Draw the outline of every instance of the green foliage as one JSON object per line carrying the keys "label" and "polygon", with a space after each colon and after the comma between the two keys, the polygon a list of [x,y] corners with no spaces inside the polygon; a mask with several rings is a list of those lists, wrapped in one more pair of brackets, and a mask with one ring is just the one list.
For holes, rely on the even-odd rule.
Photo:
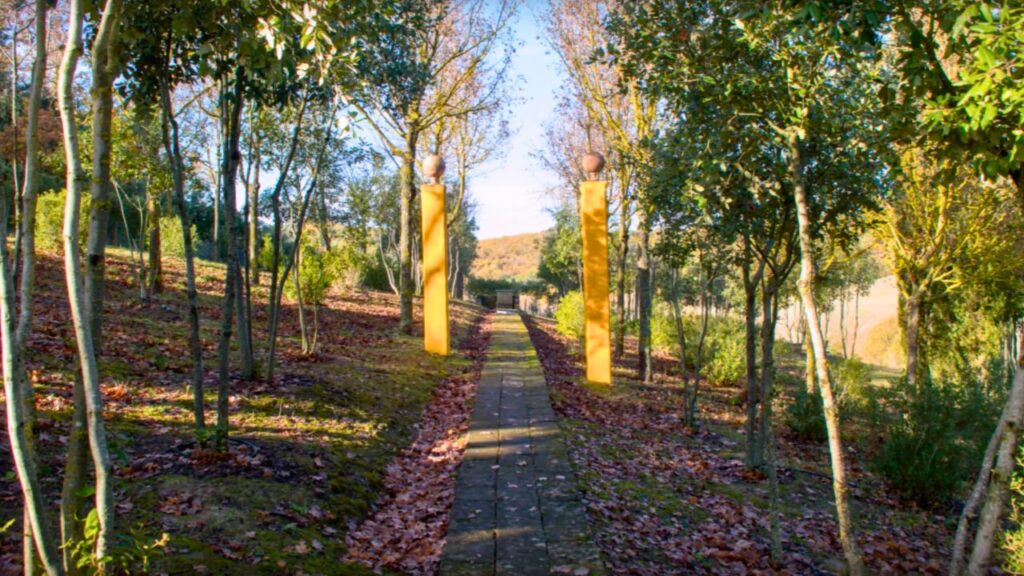
{"label": "green foliage", "polygon": [[567,206],[554,213],[555,227],[545,235],[541,249],[541,259],[537,275],[542,280],[550,285],[560,294],[564,295],[568,292],[577,289],[579,285],[579,270],[582,244],[579,219],[574,210]]}
{"label": "green foliage", "polygon": [[[160,231],[161,252],[165,256],[184,258],[185,254],[184,241],[180,218],[176,216],[165,216],[161,218],[159,223]],[[192,224],[190,232],[191,232],[193,251],[199,246],[200,238],[195,225]]]}
{"label": "green foliage", "polygon": [[871,396],[873,392],[869,389],[871,377],[871,367],[856,358],[849,358],[836,362],[833,366],[832,373],[834,380],[836,402],[842,412],[845,408],[862,408]]}
{"label": "green foliage", "polygon": [[[735,318],[724,317],[709,318],[708,333],[706,339],[706,354],[704,374],[710,383],[717,384],[735,383],[744,378],[746,371],[745,331],[743,323]],[[697,322],[694,320],[692,342],[696,343],[697,333]]]}
{"label": "green foliage", "polygon": [[[335,282],[339,280],[346,269],[345,255],[343,250],[336,247],[329,251],[323,250],[318,241],[311,239],[307,236],[302,239],[301,250],[298,256],[298,273],[301,290],[302,301],[307,304],[322,305],[328,292]],[[286,294],[294,300],[297,296],[294,280],[290,277],[284,280]]]}
{"label": "green foliage", "polygon": [[892,403],[900,416],[888,426],[884,434],[885,440],[872,461],[872,466],[901,496],[926,506],[941,504],[955,495],[965,481],[972,477],[994,427],[1005,393],[1005,376],[1000,374],[984,382],[968,377],[958,382],[926,382],[912,389],[904,384]]}
{"label": "green foliage", "polygon": [[[38,249],[48,251],[63,252],[63,234],[64,213],[66,198],[66,191],[62,190],[38,195],[35,229],[35,242]],[[79,248],[85,247],[88,231],[88,220],[90,197],[87,193],[83,193],[80,211],[79,236]]]}
{"label": "green foliage", "polygon": [[1009,519],[1012,524],[1011,528],[1002,533],[1002,543],[1001,548],[1004,554],[1003,569],[1012,574],[1024,574],[1024,465],[1024,446],[1017,458],[1017,472],[1011,481],[1012,503]]}
{"label": "green foliage", "polygon": [[578,339],[584,337],[584,306],[582,292],[574,290],[565,294],[560,300],[555,312],[556,328],[558,332],[566,336]]}
{"label": "green foliage", "polygon": [[798,439],[819,442],[826,440],[827,435],[822,398],[817,392],[810,394],[803,388],[799,388],[792,403],[786,408],[785,422],[787,426]]}
{"label": "green foliage", "polygon": [[167,533],[162,533],[160,537],[155,539],[145,536],[142,527],[133,528],[128,534],[119,534],[110,554],[104,558],[96,558],[93,552],[99,532],[99,521],[96,509],[92,509],[85,518],[83,529],[83,539],[66,544],[70,552],[71,558],[80,573],[90,576],[104,574],[148,574],[153,556],[162,552],[171,539]]}

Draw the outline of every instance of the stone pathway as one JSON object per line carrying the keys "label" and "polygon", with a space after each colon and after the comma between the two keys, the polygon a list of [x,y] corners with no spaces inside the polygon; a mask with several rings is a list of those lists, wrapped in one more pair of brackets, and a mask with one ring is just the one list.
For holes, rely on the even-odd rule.
{"label": "stone pathway", "polygon": [[554,574],[604,574],[598,549],[590,537],[587,514],[582,503],[538,359],[519,314],[498,314],[495,318],[489,354],[483,370],[468,435],[468,446],[457,477],[456,495],[440,572],[442,576],[484,575],[523,576]]}

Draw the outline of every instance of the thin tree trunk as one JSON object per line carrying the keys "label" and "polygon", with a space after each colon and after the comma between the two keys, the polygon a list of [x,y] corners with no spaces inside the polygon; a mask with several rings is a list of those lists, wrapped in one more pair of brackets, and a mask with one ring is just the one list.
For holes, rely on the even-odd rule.
{"label": "thin tree trunk", "polygon": [[418,129],[410,127],[405,140],[406,148],[402,158],[401,173],[399,260],[399,282],[400,318],[399,331],[410,336],[413,332],[413,297],[414,289],[413,266],[413,202],[416,196],[415,164]]}
{"label": "thin tree trunk", "polygon": [[189,310],[189,345],[192,362],[192,378],[193,408],[196,436],[201,446],[205,443],[205,426],[202,346],[200,335],[197,288],[195,278],[195,257],[191,231],[192,223],[188,212],[184,190],[184,165],[180,147],[179,128],[172,109],[169,87],[165,77],[161,82],[162,135],[164,147],[170,162],[175,204],[182,230],[186,269],[186,285]]}
{"label": "thin tree trunk", "polygon": [[[624,188],[621,195],[619,219],[617,264],[616,285],[616,300],[617,324],[614,336],[615,338],[613,353],[615,359],[621,358],[624,352],[624,343],[626,322],[626,270],[628,258],[629,230],[629,216],[630,200]],[[624,179],[620,179],[620,184],[624,183]],[[639,266],[637,282],[639,283]],[[640,376],[643,381],[642,370]]]}
{"label": "thin tree trunk", "polygon": [[253,178],[248,187],[249,196],[247,205],[248,213],[248,256],[250,279],[251,284],[260,285],[259,246],[260,240],[259,217],[259,205],[261,154],[261,140],[257,139],[255,145],[255,161],[249,160],[253,167]]}
{"label": "thin tree trunk", "polygon": [[[88,459],[89,455],[88,444],[88,435],[86,427],[86,405],[84,385],[80,371],[75,376],[73,387],[73,416],[67,439],[67,450],[62,487],[60,512],[61,516],[61,542],[81,542],[84,536],[82,518],[84,517],[85,499],[83,492],[87,478]],[[65,546],[62,550],[65,568],[69,574],[79,574],[80,572],[71,555],[71,548]]]}
{"label": "thin tree trunk", "polygon": [[762,285],[761,367],[761,440],[763,444],[764,463],[769,483],[769,517],[772,560],[776,563],[782,562],[781,528],[778,506],[778,483],[774,436],[774,423],[773,416],[775,371],[774,356],[775,328],[777,320],[777,281],[773,274]]}
{"label": "thin tree trunk", "polygon": [[649,249],[649,226],[645,209],[641,209],[639,213],[638,230],[640,236],[636,275],[639,314],[638,339],[638,375],[641,382],[649,383],[653,381],[653,374],[651,340],[652,288]]}
{"label": "thin tree trunk", "polygon": [[855,357],[855,352],[859,329],[859,312],[860,290],[859,288],[855,290],[854,299],[854,322],[852,339],[850,345],[850,357]]}
{"label": "thin tree trunk", "polygon": [[997,427],[996,434],[999,438],[995,464],[989,473],[987,493],[978,523],[972,551],[968,565],[968,573],[972,576],[982,576],[988,573],[994,546],[1004,515],[1017,455],[1021,421],[1024,414],[1024,369],[1018,367],[1007,403],[1001,427]]}
{"label": "thin tree trunk", "polygon": [[100,27],[92,48],[92,81],[91,96],[93,109],[92,122],[92,179],[86,265],[86,294],[89,305],[88,314],[96,352],[102,349],[102,323],[105,293],[105,254],[109,217],[112,204],[111,163],[111,127],[113,111],[112,84],[117,71],[117,54],[115,44],[118,31],[121,0],[106,0]]}
{"label": "thin tree trunk", "polygon": [[[18,237],[23,238],[21,311],[16,320],[14,277],[15,259],[8,257],[6,240],[0,242],[0,335],[8,433],[15,470],[23,495],[23,560],[26,574],[34,574],[36,550],[48,574],[63,574],[60,553],[47,517],[46,506],[39,483],[37,458],[32,440],[34,394],[31,383],[25,374],[25,345],[31,324],[31,295],[34,272],[34,251],[33,222],[37,181],[36,168],[38,161],[38,128],[39,97],[45,72],[47,3],[43,0],[37,0],[35,24],[37,42],[29,107],[24,188],[20,195],[23,207],[21,217],[17,222],[22,227]],[[11,204],[5,201],[0,216],[1,240],[7,237],[8,208],[18,201],[19,194],[14,192]],[[11,169],[16,172],[16,162]]]}
{"label": "thin tree trunk", "polygon": [[[14,252],[10,262],[15,276],[17,275],[16,267],[19,260],[21,247],[21,229],[19,225],[21,218],[21,190],[18,173],[18,125],[17,121],[18,111],[17,83],[18,77],[18,65],[17,41],[19,30],[19,24],[16,18],[12,18],[12,32],[11,43],[12,49],[10,87],[10,116],[12,135],[12,146],[10,162],[12,177],[11,199],[6,205],[14,210],[14,219],[16,230]],[[3,226],[6,230],[6,221]]]}
{"label": "thin tree trunk", "polygon": [[[7,415],[7,427],[15,469],[21,487],[26,514],[31,526],[31,534],[48,573],[53,574],[63,574],[61,560],[46,517],[46,506],[42,493],[33,451],[29,437],[29,427],[24,408],[24,393],[19,389],[18,366],[22,361],[16,354],[15,330],[14,291],[13,277],[6,242],[0,242],[0,275],[0,337],[2,341],[2,363]],[[7,214],[5,207],[2,217],[6,229]],[[24,562],[31,563],[32,557],[27,556]]]}
{"label": "thin tree trunk", "polygon": [[[111,467],[102,415],[102,401],[95,344],[90,319],[87,292],[83,290],[83,275],[79,258],[78,239],[81,197],[85,179],[79,151],[78,134],[74,113],[73,90],[74,71],[82,49],[82,22],[83,14],[81,0],[71,0],[69,30],[65,53],[59,76],[59,98],[65,149],[67,198],[64,217],[63,238],[68,294],[81,367],[87,433],[96,477],[96,510],[99,528],[94,553],[101,562],[108,556],[113,534],[114,510]],[[94,42],[94,57],[106,59],[120,6],[118,0],[108,0]],[[96,157],[102,157],[101,150],[93,150]],[[90,256],[98,256],[102,265],[102,252]],[[109,170],[109,154],[104,168]],[[100,127],[105,122],[99,118]],[[94,76],[94,83],[101,81]],[[109,122],[106,132],[109,138]],[[105,162],[98,160],[101,167]]]}
{"label": "thin tree trunk", "polygon": [[[285,265],[281,275],[281,281],[274,284],[275,290],[271,292],[271,310],[279,311],[283,294],[283,284],[295,263],[297,253],[301,244],[303,230],[310,202],[318,182],[326,151],[331,141],[333,128],[329,128],[317,154],[313,173],[306,191],[301,200],[299,215],[297,221],[293,248],[285,261]],[[268,381],[272,381],[274,370],[276,351],[276,343],[279,314],[274,313],[269,324],[268,335],[269,346],[268,363]],[[335,111],[333,107],[328,116],[333,117]]]}
{"label": "thin tree trunk", "polygon": [[244,277],[248,277],[240,267],[236,265],[235,284],[235,299],[237,319],[237,327],[239,335],[239,344],[241,360],[241,377],[245,380],[252,380],[255,376],[255,365],[251,325],[251,319],[248,313],[251,308],[247,305],[248,299],[244,289]]}
{"label": "thin tree trunk", "polygon": [[747,395],[747,418],[745,426],[747,441],[747,468],[759,468],[762,464],[758,448],[759,444],[756,424],[758,411],[758,390],[756,350],[756,323],[757,305],[756,301],[757,289],[764,271],[765,263],[763,259],[759,260],[758,269],[752,274],[751,265],[752,251],[749,237],[744,236],[744,261],[742,271],[745,295],[745,348]]}
{"label": "thin tree trunk", "polygon": [[835,503],[841,542],[850,576],[861,576],[866,572],[856,537],[849,502],[849,495],[838,411],[835,404],[824,342],[818,320],[817,308],[814,297],[815,281],[814,257],[807,197],[802,175],[803,168],[798,137],[794,130],[788,134],[790,159],[789,176],[793,186],[798,220],[801,258],[799,290],[815,356],[818,380],[823,402],[830,451]]}
{"label": "thin tree trunk", "polygon": [[223,135],[223,146],[221,172],[222,201],[224,205],[223,232],[226,243],[226,265],[220,339],[218,346],[218,386],[216,440],[215,445],[219,451],[226,452],[228,444],[229,422],[230,363],[230,344],[234,320],[233,315],[236,305],[235,293],[237,268],[237,252],[234,227],[236,178],[239,154],[240,122],[241,111],[244,105],[242,92],[243,80],[242,68],[237,67],[232,87],[223,87],[221,97],[221,123]]}
{"label": "thin tree trunk", "polygon": [[814,395],[817,389],[815,358],[807,324],[805,319],[804,324],[804,345],[806,366],[805,379],[806,392],[810,396]]}
{"label": "thin tree trunk", "polygon": [[296,293],[296,300],[298,311],[298,317],[300,326],[301,348],[304,355],[311,353],[310,337],[307,325],[305,313],[305,308],[302,295],[299,273],[301,266],[301,252],[296,254],[296,264],[292,270],[292,276]]}
{"label": "thin tree trunk", "polygon": [[282,237],[283,219],[281,209],[281,199],[300,139],[302,127],[309,95],[307,91],[301,103],[290,140],[289,148],[271,196],[273,217],[272,241],[272,261],[271,266],[268,314],[268,337],[267,370],[266,380],[272,383],[274,376],[277,326],[279,322],[280,310],[280,298],[281,288],[287,279],[287,273],[282,275],[280,269],[282,245]]}
{"label": "thin tree trunk", "polygon": [[[10,260],[12,277],[19,277],[15,262],[21,259],[20,290],[16,292],[18,317],[14,340],[14,366],[10,371],[5,368],[5,374],[11,373],[20,392],[24,413],[26,446],[34,467],[38,468],[33,436],[33,425],[35,418],[35,396],[33,382],[27,378],[25,359],[28,338],[32,321],[32,295],[35,277],[35,256],[34,227],[37,199],[39,154],[38,119],[46,68],[47,32],[46,28],[48,4],[42,0],[35,0],[35,20],[36,54],[34,58],[27,114],[24,178],[20,194],[16,194],[20,211],[16,211],[16,222],[19,227],[16,236],[14,258]],[[37,566],[36,541],[33,533],[31,506],[25,506],[23,512],[23,556],[26,575],[34,574]],[[51,530],[43,533],[43,545],[57,548]],[[15,188],[17,188],[17,172],[16,163],[12,164]],[[15,135],[14,142],[18,139],[14,122]],[[12,115],[17,108],[12,106]],[[17,70],[16,62],[12,69]]]}
{"label": "thin tree trunk", "polygon": [[845,359],[849,358],[848,352],[846,328],[846,303],[847,301],[845,288],[841,291],[840,298],[839,323],[840,335],[843,358]]}
{"label": "thin tree trunk", "polygon": [[915,293],[905,300],[906,312],[906,322],[905,326],[906,336],[906,372],[907,384],[913,389],[917,387],[920,381],[921,370],[920,361],[920,329],[922,301],[915,289]]}
{"label": "thin tree trunk", "polygon": [[1015,400],[1012,396],[1014,390],[1006,403],[984,453],[979,472],[968,498],[965,502],[960,516],[955,534],[951,557],[949,576],[962,576],[966,560],[966,550],[970,527],[977,514],[991,477],[991,472],[1002,437],[1007,417]]}
{"label": "thin tree trunk", "polygon": [[149,267],[148,278],[149,285],[148,290],[151,295],[163,292],[163,282],[160,225],[160,193],[150,184],[147,188],[147,213],[146,222],[148,230],[148,263]]}

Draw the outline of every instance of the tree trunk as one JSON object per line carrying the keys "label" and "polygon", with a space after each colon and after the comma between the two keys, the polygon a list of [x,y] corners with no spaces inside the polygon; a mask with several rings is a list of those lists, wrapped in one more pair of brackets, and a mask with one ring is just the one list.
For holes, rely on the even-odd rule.
{"label": "tree trunk", "polygon": [[809,396],[813,396],[817,389],[815,359],[806,319],[803,324],[805,333],[804,336],[804,344],[806,368],[805,377],[805,381],[806,391]]}
{"label": "tree trunk", "polygon": [[244,288],[244,273],[240,266],[236,266],[236,272],[234,276],[235,286],[234,290],[237,320],[237,328],[239,336],[239,345],[241,360],[241,377],[245,380],[252,380],[255,376],[255,365],[251,325],[248,302]]}
{"label": "tree trunk", "polygon": [[968,566],[968,573],[972,576],[982,576],[988,573],[993,549],[1004,515],[1017,455],[1021,421],[1024,414],[1024,369],[1018,367],[1004,413],[1001,427],[997,426],[996,434],[999,438],[995,464],[989,475],[987,493],[980,517]]}
{"label": "tree trunk", "polygon": [[637,262],[636,278],[638,298],[639,318],[638,335],[638,375],[640,380],[645,383],[653,382],[653,374],[651,340],[652,288],[649,249],[649,226],[645,209],[640,208],[638,221],[639,239],[639,250]]}
{"label": "tree trunk", "polygon": [[920,381],[921,370],[920,363],[920,334],[921,308],[922,304],[919,291],[915,290],[913,295],[905,300],[906,312],[906,322],[905,326],[906,338],[906,373],[907,383],[912,389],[917,387]]}
{"label": "tree trunk", "polygon": [[[59,97],[67,171],[66,177],[67,195],[64,217],[63,242],[68,295],[80,361],[85,409],[86,429],[96,477],[96,507],[98,531],[94,553],[101,563],[108,556],[113,534],[114,510],[111,467],[102,415],[102,402],[95,342],[90,324],[90,314],[95,313],[91,327],[99,328],[95,318],[100,312],[90,310],[89,303],[97,303],[82,289],[84,280],[79,257],[78,239],[81,197],[85,179],[79,151],[78,134],[74,113],[73,90],[74,72],[82,47],[82,8],[80,0],[71,0],[68,38],[59,78]],[[107,52],[111,44],[120,4],[117,0],[108,0],[94,42],[94,70],[98,67],[106,77],[107,86],[106,97],[109,104],[109,61]],[[107,141],[93,151],[102,172],[94,175],[94,180],[109,177],[109,105],[104,116],[102,100],[104,92],[101,86],[94,86],[94,101],[100,129],[106,123]],[[102,266],[103,250],[95,251],[104,245],[101,240],[90,244],[90,259],[98,257],[97,265]],[[94,71],[94,84],[100,84],[103,77],[97,78]],[[105,156],[99,148],[106,148],[106,161],[100,160]],[[104,187],[101,182],[93,188]],[[102,64],[96,62],[96,58],[103,60]],[[105,187],[109,190],[109,179]]]}
{"label": "tree trunk", "polygon": [[257,139],[255,149],[255,161],[249,160],[253,165],[253,178],[248,187],[249,196],[247,204],[248,216],[248,257],[250,280],[251,284],[260,285],[259,248],[260,241],[259,214],[260,174],[261,154],[261,141]]}
{"label": "tree trunk", "polygon": [[411,335],[413,331],[413,295],[414,289],[413,266],[413,228],[415,224],[413,216],[413,202],[416,196],[415,164],[418,129],[410,126],[405,140],[406,148],[402,158],[401,173],[399,268],[400,332]]}
{"label": "tree trunk", "polygon": [[[46,517],[46,504],[43,498],[29,432],[30,423],[26,420],[23,400],[24,394],[19,388],[20,380],[16,375],[22,360],[16,356],[15,329],[14,293],[13,277],[6,242],[0,242],[0,275],[0,336],[2,340],[2,364],[7,416],[7,428],[15,470],[21,487],[26,514],[31,524],[31,534],[48,573],[53,574],[62,574],[61,560]],[[6,235],[7,210],[5,205],[2,216]],[[23,559],[29,564],[32,560],[32,556]]]}
{"label": "tree trunk", "polygon": [[[620,178],[620,185],[623,189],[621,195],[619,222],[616,285],[616,301],[617,323],[614,338],[613,358],[621,358],[624,352],[624,340],[627,322],[626,305],[626,271],[629,247],[629,216],[630,200],[624,188],[625,179]],[[639,264],[638,262],[637,281],[639,290]],[[640,377],[643,381],[643,368],[641,368]]]}
{"label": "tree trunk", "polygon": [[110,212],[112,203],[111,192],[111,127],[113,110],[112,83],[117,71],[115,40],[117,33],[121,0],[107,0],[102,19],[107,24],[100,29],[105,33],[97,36],[92,49],[92,85],[91,89],[92,109],[92,180],[86,266],[86,292],[89,305],[88,314],[96,352],[102,349],[102,333],[101,329],[105,294],[105,253]]}
{"label": "tree trunk", "polygon": [[273,382],[275,365],[277,329],[279,322],[282,286],[287,279],[287,274],[282,275],[280,268],[281,263],[283,219],[281,209],[282,201],[281,197],[286,185],[288,175],[296,153],[308,100],[308,91],[302,101],[291,137],[288,153],[278,175],[278,179],[271,194],[273,216],[271,277],[268,298],[268,344],[266,381]]}
{"label": "tree trunk", "polygon": [[814,353],[819,385],[823,402],[832,467],[834,497],[841,541],[849,572],[853,576],[863,576],[865,570],[860,550],[856,538],[849,502],[849,496],[838,412],[834,399],[824,342],[818,320],[817,308],[814,297],[815,281],[814,259],[808,203],[802,175],[803,168],[798,137],[795,131],[788,133],[788,141],[790,157],[789,176],[793,186],[798,219],[801,259],[799,289]]}
{"label": "tree trunk", "polygon": [[296,254],[296,264],[293,268],[292,273],[296,295],[296,301],[298,309],[298,317],[300,326],[301,346],[303,355],[311,353],[311,341],[306,321],[305,308],[302,295],[299,271],[301,267],[301,252]]}
{"label": "tree trunk", "polygon": [[150,184],[147,188],[147,217],[146,222],[148,230],[148,263],[149,267],[148,278],[149,285],[148,290],[150,294],[163,293],[163,283],[160,226],[161,209],[160,202],[160,193]]}
{"label": "tree trunk", "polygon": [[[8,257],[6,242],[0,242],[0,334],[8,434],[14,466],[23,495],[23,558],[26,574],[34,573],[36,551],[48,574],[62,574],[61,556],[47,517],[46,506],[39,483],[37,458],[32,441],[32,427],[34,400],[32,384],[25,374],[25,346],[31,323],[31,294],[34,282],[34,219],[36,200],[38,153],[38,116],[41,91],[45,73],[47,1],[35,0],[36,57],[33,68],[28,117],[24,187],[21,193],[22,211],[20,222],[22,243],[21,311],[15,322],[14,260]],[[9,204],[5,203],[0,213],[0,227],[6,236]]]}
{"label": "tree trunk", "polygon": [[855,291],[854,298],[854,324],[852,337],[850,345],[850,357],[855,357],[856,344],[859,332],[859,312],[860,290],[859,288]]}
{"label": "tree trunk", "polygon": [[778,505],[778,487],[777,466],[775,450],[773,410],[775,370],[774,357],[775,329],[777,318],[777,279],[772,274],[762,286],[761,366],[761,416],[760,420],[762,449],[764,456],[764,463],[769,482],[769,510],[771,550],[772,560],[776,563],[782,562],[781,530]]}
{"label": "tree trunk", "polygon": [[[84,527],[81,521],[84,517],[85,499],[83,492],[87,478],[89,453],[86,420],[85,392],[81,373],[76,373],[73,385],[73,416],[67,439],[67,450],[61,496],[61,542],[81,542],[84,536]],[[65,546],[62,550],[65,565],[69,574],[80,574],[79,570],[71,556],[71,549]]]}
{"label": "tree trunk", "polygon": [[230,374],[230,344],[234,320],[236,276],[237,272],[237,251],[234,228],[236,179],[239,155],[240,127],[240,116],[244,104],[242,92],[243,76],[241,66],[235,70],[235,78],[231,87],[223,87],[221,97],[221,123],[224,142],[221,169],[221,181],[223,210],[223,233],[226,244],[226,265],[220,337],[218,347],[218,390],[216,436],[215,446],[219,451],[226,452],[228,446]]}
{"label": "tree trunk", "polygon": [[757,305],[756,300],[757,288],[764,270],[764,260],[760,261],[757,271],[752,274],[751,265],[752,252],[749,237],[744,237],[744,259],[742,272],[745,295],[745,348],[747,395],[746,403],[747,417],[745,428],[747,439],[747,466],[752,469],[760,467],[762,463],[758,449],[759,444],[756,426],[758,410],[758,388],[756,354],[756,323]]}
{"label": "tree trunk", "polygon": [[317,222],[320,235],[321,244],[322,248],[325,252],[329,252],[331,248],[331,241],[329,225],[329,217],[326,199],[326,189],[322,186],[318,186],[317,195],[318,202],[317,205]]}
{"label": "tree trunk", "polygon": [[183,234],[183,243],[185,256],[187,297],[189,310],[189,345],[192,362],[192,378],[193,408],[196,435],[200,445],[205,444],[205,426],[202,347],[200,333],[197,290],[195,276],[195,257],[191,231],[192,223],[188,212],[184,190],[184,165],[180,147],[179,128],[172,109],[169,86],[165,77],[161,82],[162,137],[164,147],[170,162],[175,205]]}
{"label": "tree trunk", "polygon": [[[276,289],[270,293],[272,316],[268,331],[269,348],[267,369],[268,381],[272,381],[274,371],[276,342],[279,314],[283,292],[283,283],[287,278],[296,259],[297,254],[301,245],[303,230],[311,198],[317,185],[326,150],[331,142],[332,130],[330,128],[318,151],[314,169],[307,189],[301,200],[297,222],[293,248],[285,261],[280,282],[271,283]],[[333,117],[334,111],[333,107],[328,117]]]}

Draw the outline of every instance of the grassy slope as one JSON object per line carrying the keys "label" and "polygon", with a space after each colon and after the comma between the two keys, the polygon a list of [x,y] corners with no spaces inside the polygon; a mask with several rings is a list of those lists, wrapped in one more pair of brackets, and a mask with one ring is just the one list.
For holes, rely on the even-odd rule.
{"label": "grassy slope", "polygon": [[[414,436],[421,412],[442,378],[468,369],[470,363],[459,351],[447,360],[426,355],[417,337],[397,336],[397,300],[389,294],[358,292],[334,293],[320,315],[320,350],[313,358],[300,355],[296,309],[289,305],[280,330],[279,375],[274,383],[233,381],[231,398],[232,446],[227,460],[194,450],[183,269],[179,260],[166,259],[167,292],[148,302],[139,302],[125,253],[114,252],[110,261],[102,363],[109,435],[117,469],[118,523],[121,533],[136,532],[143,540],[167,531],[171,538],[166,553],[155,555],[153,572],[173,574],[327,574],[366,573],[366,568],[339,565],[345,551],[345,533],[366,514],[380,491],[385,466]],[[39,393],[38,441],[43,455],[44,485],[56,515],[66,431],[70,413],[71,382],[76,366],[59,257],[51,254],[41,260],[30,368]],[[222,266],[204,262],[198,266],[207,392],[207,424],[214,421],[216,336],[218,331]],[[21,517],[17,483],[9,473],[0,483],[0,522]],[[0,572],[14,571],[20,555],[17,526],[0,541]],[[452,308],[455,343],[482,317],[478,309],[457,304]],[[265,350],[265,283],[253,291],[257,350]],[[0,449],[0,467],[11,469],[7,442]]]}
{"label": "grassy slope", "polygon": [[[774,573],[769,558],[767,524],[768,500],[767,483],[762,475],[746,473],[743,464],[745,446],[743,393],[740,385],[702,387],[700,405],[701,430],[687,430],[680,421],[684,409],[676,364],[670,356],[656,356],[657,379],[649,386],[636,382],[636,341],[629,337],[625,357],[613,365],[615,382],[611,388],[584,384],[580,344],[557,333],[553,322],[530,316],[527,323],[541,359],[581,483],[599,544],[613,572],[662,574],[715,574]],[[848,441],[851,489],[858,515],[860,540],[872,573],[939,574],[945,565],[954,510],[925,511],[897,500],[864,465],[864,455],[873,443],[858,426],[847,424],[844,436]],[[785,414],[776,409],[777,447],[780,460],[780,501],[785,567],[792,574],[839,574],[843,569],[835,525],[827,445],[790,439],[784,424]],[[790,396],[802,383],[798,349],[779,349],[779,395]]]}
{"label": "grassy slope", "polygon": [[522,234],[482,240],[478,242],[477,257],[473,264],[471,276],[484,279],[507,279],[524,280],[536,277],[540,261],[540,248],[544,232]]}

